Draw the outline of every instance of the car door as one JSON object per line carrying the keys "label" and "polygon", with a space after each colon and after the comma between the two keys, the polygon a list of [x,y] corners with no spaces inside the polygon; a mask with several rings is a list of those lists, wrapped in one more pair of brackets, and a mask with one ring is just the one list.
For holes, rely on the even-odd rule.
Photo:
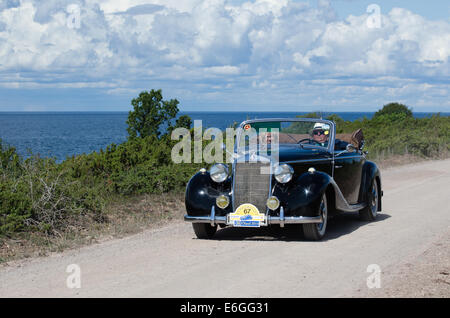
{"label": "car door", "polygon": [[359,193],[362,175],[362,168],[365,162],[365,158],[360,151],[351,152],[340,150],[334,150],[334,172],[333,176],[336,183],[339,187],[343,195],[349,204],[357,204],[358,202]]}

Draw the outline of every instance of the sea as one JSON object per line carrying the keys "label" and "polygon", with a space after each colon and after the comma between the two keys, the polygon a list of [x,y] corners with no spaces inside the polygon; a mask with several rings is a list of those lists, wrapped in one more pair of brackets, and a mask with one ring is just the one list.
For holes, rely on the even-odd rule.
{"label": "sea", "polygon": [[[33,154],[38,154],[42,157],[53,157],[59,162],[74,155],[99,151],[112,143],[119,144],[126,141],[128,135],[126,122],[129,112],[0,112],[0,137],[2,143],[15,147],[20,155],[27,157]],[[215,127],[223,130],[236,122],[239,123],[245,120],[260,118],[290,118],[307,113],[299,112],[179,112],[179,116],[188,115],[194,120],[202,120],[203,128]],[[335,112],[344,119],[352,121],[366,117],[370,118],[375,114],[372,112]],[[420,118],[429,116],[433,113],[414,113],[414,116]],[[450,113],[441,113],[441,115],[450,116]],[[329,114],[323,113],[324,118]]]}

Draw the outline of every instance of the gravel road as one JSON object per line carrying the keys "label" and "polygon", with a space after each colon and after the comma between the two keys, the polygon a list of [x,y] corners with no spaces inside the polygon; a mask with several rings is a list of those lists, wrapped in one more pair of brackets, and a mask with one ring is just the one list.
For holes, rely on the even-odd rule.
{"label": "gravel road", "polygon": [[[36,259],[13,262],[0,268],[0,297],[174,297],[334,297],[360,295],[362,289],[368,288],[366,282],[371,273],[367,272],[368,265],[377,264],[381,270],[381,289],[383,288],[384,270],[417,258],[448,231],[450,224],[450,160],[432,161],[392,168],[382,171],[383,191],[383,210],[374,223],[361,222],[355,213],[342,215],[329,222],[328,233],[324,240],[319,242],[304,241],[298,227],[291,227],[284,230],[263,230],[227,228],[218,231],[214,240],[209,241],[196,239],[190,225],[181,221],[157,230],[150,230],[124,239],[108,241],[79,249]],[[67,279],[74,276],[66,271],[70,264],[76,264],[80,270],[80,288],[67,288]],[[440,244],[441,248],[449,250],[448,244]]]}

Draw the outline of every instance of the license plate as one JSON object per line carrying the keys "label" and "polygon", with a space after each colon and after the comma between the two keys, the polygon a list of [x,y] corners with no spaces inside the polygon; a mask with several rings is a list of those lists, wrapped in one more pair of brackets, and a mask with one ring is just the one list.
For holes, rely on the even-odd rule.
{"label": "license plate", "polygon": [[259,227],[266,224],[266,217],[264,214],[260,213],[258,209],[254,205],[250,204],[243,204],[238,207],[234,213],[228,214],[227,219],[228,217],[227,223],[234,227]]}
{"label": "license plate", "polygon": [[259,227],[261,226],[261,222],[259,221],[233,221],[232,226],[235,227]]}

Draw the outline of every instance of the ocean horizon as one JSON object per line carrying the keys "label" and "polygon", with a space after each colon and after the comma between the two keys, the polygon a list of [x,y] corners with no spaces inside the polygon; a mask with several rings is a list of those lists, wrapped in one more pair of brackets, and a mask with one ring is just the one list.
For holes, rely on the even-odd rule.
{"label": "ocean horizon", "polygon": [[[61,161],[68,157],[100,150],[105,148],[112,143],[119,144],[127,140],[126,122],[129,111],[9,111],[0,113],[0,138],[3,143],[15,147],[20,155],[26,157],[31,154],[38,154],[43,157],[54,157],[57,161]],[[192,120],[201,120],[204,128],[216,127],[222,130],[231,126],[235,122],[239,123],[247,119],[268,118],[287,118],[306,114],[311,112],[258,112],[212,111],[180,111],[178,116],[189,115]],[[337,114],[345,120],[354,121],[365,117],[371,118],[375,112],[322,112],[324,118],[330,114]],[[428,117],[438,112],[414,112],[413,115],[418,118]],[[449,112],[441,112],[441,116],[450,116]]]}

